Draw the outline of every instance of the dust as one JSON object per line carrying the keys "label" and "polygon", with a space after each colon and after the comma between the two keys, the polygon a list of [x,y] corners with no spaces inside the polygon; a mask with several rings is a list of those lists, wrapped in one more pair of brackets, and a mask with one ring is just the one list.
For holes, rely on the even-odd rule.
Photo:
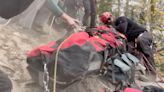
{"label": "dust", "polygon": [[[1,32],[0,37],[0,69],[10,76],[8,77],[12,80],[13,86],[13,91],[11,92],[41,92],[40,87],[34,84],[29,84],[33,82],[26,68],[27,64],[26,61],[26,57],[27,53],[38,46],[42,45],[54,40],[55,39],[59,39],[60,37],[58,32],[51,30],[47,27],[45,26],[44,28],[47,32],[42,31],[41,28],[36,31],[31,29],[32,30],[27,29],[15,24],[9,24],[9,25],[1,27],[0,32]],[[49,32],[49,31],[53,31],[50,35]]]}

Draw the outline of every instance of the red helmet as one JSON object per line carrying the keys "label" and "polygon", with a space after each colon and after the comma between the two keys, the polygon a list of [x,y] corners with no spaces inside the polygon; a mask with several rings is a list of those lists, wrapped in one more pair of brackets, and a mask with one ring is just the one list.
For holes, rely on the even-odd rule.
{"label": "red helmet", "polygon": [[110,19],[108,18],[111,18],[112,14],[109,12],[106,12],[102,13],[102,15],[100,17],[101,22],[106,23],[108,23],[106,22]]}

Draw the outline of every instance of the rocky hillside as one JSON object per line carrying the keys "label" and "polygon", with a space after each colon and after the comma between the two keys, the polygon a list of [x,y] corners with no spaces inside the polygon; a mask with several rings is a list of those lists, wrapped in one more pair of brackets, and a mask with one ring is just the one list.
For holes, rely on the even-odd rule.
{"label": "rocky hillside", "polygon": [[[51,30],[51,35],[48,34],[50,30],[49,28],[45,28],[45,30],[44,32],[33,30],[28,30],[21,27],[17,25],[13,24],[9,24],[9,25],[1,27],[0,28],[0,69],[7,73],[12,81],[13,85],[13,91],[11,92],[41,92],[41,88],[38,86],[34,84],[29,84],[33,82],[32,81],[26,69],[27,64],[26,61],[26,55],[29,51],[38,46],[42,44],[45,44],[55,39],[59,39],[61,37],[61,33],[60,35],[59,32],[54,31],[52,32]],[[88,84],[87,83],[87,87],[92,89],[93,88],[100,83],[97,83],[97,79],[93,79],[93,78],[90,80],[86,80]],[[144,85],[151,85],[149,84],[157,85],[151,81],[149,82],[145,82],[137,81],[139,85],[140,84]],[[93,84],[97,84],[96,85],[93,87]],[[160,84],[163,85],[164,87],[164,84]]]}

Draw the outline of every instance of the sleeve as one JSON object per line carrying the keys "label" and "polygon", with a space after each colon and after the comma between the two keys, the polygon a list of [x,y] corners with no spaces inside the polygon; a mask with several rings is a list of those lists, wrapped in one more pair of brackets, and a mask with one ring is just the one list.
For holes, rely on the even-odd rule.
{"label": "sleeve", "polygon": [[116,19],[115,25],[115,29],[120,32],[125,34],[127,30],[128,22],[126,17],[118,17],[120,18]]}
{"label": "sleeve", "polygon": [[58,4],[57,0],[47,0],[48,8],[52,11],[55,16],[60,16],[64,13],[62,9],[58,6]]}

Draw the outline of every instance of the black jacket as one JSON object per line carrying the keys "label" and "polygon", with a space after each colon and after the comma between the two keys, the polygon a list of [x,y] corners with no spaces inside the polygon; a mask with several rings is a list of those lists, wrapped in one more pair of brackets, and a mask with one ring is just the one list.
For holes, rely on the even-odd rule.
{"label": "black jacket", "polygon": [[134,41],[135,39],[136,38],[142,33],[145,31],[148,31],[146,29],[140,26],[136,23],[129,19],[123,16],[124,17],[118,17],[114,23],[114,25],[117,31],[121,32],[121,33],[125,34],[129,42],[130,41]]}

